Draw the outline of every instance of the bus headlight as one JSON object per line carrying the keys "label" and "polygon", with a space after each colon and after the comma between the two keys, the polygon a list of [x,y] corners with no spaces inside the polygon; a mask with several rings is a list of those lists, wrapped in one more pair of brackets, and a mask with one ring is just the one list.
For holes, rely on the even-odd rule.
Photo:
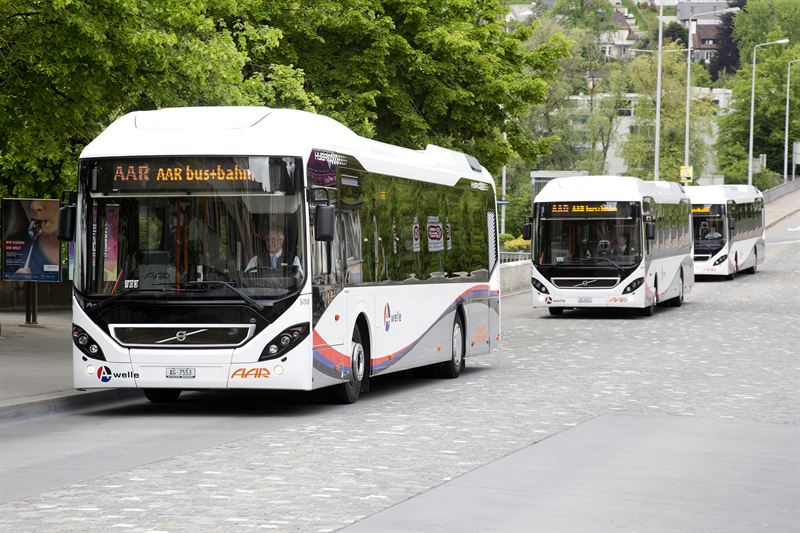
{"label": "bus headlight", "polygon": [[549,292],[546,286],[535,278],[531,278],[531,282],[533,287],[538,291],[541,293],[545,294],[549,294]]}
{"label": "bus headlight", "polygon": [[623,294],[626,294],[631,293],[640,287],[644,282],[644,277],[640,278],[638,278],[633,281],[627,285],[623,291]]}
{"label": "bus headlight", "polygon": [[72,336],[73,342],[84,355],[93,359],[106,361],[102,350],[97,342],[80,327],[74,324],[73,323]]}
{"label": "bus headlight", "polygon": [[310,329],[310,323],[302,323],[290,327],[280,333],[268,343],[266,345],[258,361],[263,361],[278,358],[299,344],[302,340],[308,336]]}
{"label": "bus headlight", "polygon": [[720,257],[712,264],[715,266],[717,266],[726,261],[728,257],[727,255],[724,255]]}

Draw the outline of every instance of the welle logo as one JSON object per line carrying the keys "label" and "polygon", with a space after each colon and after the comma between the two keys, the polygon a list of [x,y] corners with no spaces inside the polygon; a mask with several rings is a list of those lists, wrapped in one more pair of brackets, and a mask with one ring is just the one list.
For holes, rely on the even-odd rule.
{"label": "welle logo", "polygon": [[391,323],[396,322],[402,322],[402,317],[401,313],[397,312],[393,314],[391,311],[390,306],[387,302],[384,309],[384,320],[385,330],[387,333],[390,329]]}

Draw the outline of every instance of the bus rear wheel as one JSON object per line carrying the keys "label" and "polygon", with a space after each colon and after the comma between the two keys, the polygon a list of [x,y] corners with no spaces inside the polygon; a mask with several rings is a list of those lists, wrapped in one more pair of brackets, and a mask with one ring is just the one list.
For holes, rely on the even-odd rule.
{"label": "bus rear wheel", "polygon": [[758,249],[754,248],[753,253],[754,258],[754,262],[753,267],[749,270],[750,274],[756,274],[756,273],[758,269],[758,259],[757,250]]}
{"label": "bus rear wheel", "polygon": [[178,389],[166,389],[154,388],[152,389],[144,389],[143,391],[146,398],[153,403],[171,403],[177,401],[182,391]]}
{"label": "bus rear wheel", "polygon": [[733,272],[727,275],[726,279],[730,281],[734,279],[738,273],[738,255],[737,253],[734,257],[734,267]]}
{"label": "bus rear wheel", "polygon": [[684,298],[684,282],[683,275],[681,272],[680,281],[680,286],[679,295],[671,300],[670,303],[670,307],[679,307],[682,305]]}
{"label": "bus rear wheel", "polygon": [[465,346],[463,322],[460,312],[456,312],[456,316],[454,322],[452,331],[451,352],[451,356],[449,360],[441,364],[439,373],[440,377],[450,379],[457,378],[465,366]]}
{"label": "bus rear wheel", "polygon": [[330,388],[330,393],[329,398],[332,402],[340,404],[354,404],[359,398],[366,369],[366,354],[362,343],[360,329],[356,326],[352,335],[351,365],[348,380]]}

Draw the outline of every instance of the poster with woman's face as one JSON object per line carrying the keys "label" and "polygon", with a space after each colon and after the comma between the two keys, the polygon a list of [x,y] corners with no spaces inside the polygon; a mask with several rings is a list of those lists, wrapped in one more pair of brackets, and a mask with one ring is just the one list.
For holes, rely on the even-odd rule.
{"label": "poster with woman's face", "polygon": [[3,259],[2,263],[3,281],[31,281],[60,282],[60,243],[58,239],[58,229],[60,200],[20,199],[3,199]]}

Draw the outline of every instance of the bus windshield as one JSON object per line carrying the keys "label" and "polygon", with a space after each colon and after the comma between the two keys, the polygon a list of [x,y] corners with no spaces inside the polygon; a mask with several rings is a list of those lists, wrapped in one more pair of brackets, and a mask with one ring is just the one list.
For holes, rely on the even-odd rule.
{"label": "bus windshield", "polygon": [[692,207],[693,229],[693,237],[696,245],[705,245],[713,247],[718,247],[725,243],[724,234],[725,206],[721,204],[694,204]]}
{"label": "bus windshield", "polygon": [[642,257],[641,212],[638,202],[580,202],[536,203],[536,229],[533,262],[538,265],[578,265],[630,267],[640,262]]}
{"label": "bus windshield", "polygon": [[86,296],[118,296],[127,293],[136,298],[241,299],[251,302],[260,299],[279,299],[299,290],[308,271],[305,261],[305,223],[301,158],[289,157],[175,157],[156,158],[85,160],[81,162],[80,176],[83,195],[83,239],[76,255],[76,288]]}

